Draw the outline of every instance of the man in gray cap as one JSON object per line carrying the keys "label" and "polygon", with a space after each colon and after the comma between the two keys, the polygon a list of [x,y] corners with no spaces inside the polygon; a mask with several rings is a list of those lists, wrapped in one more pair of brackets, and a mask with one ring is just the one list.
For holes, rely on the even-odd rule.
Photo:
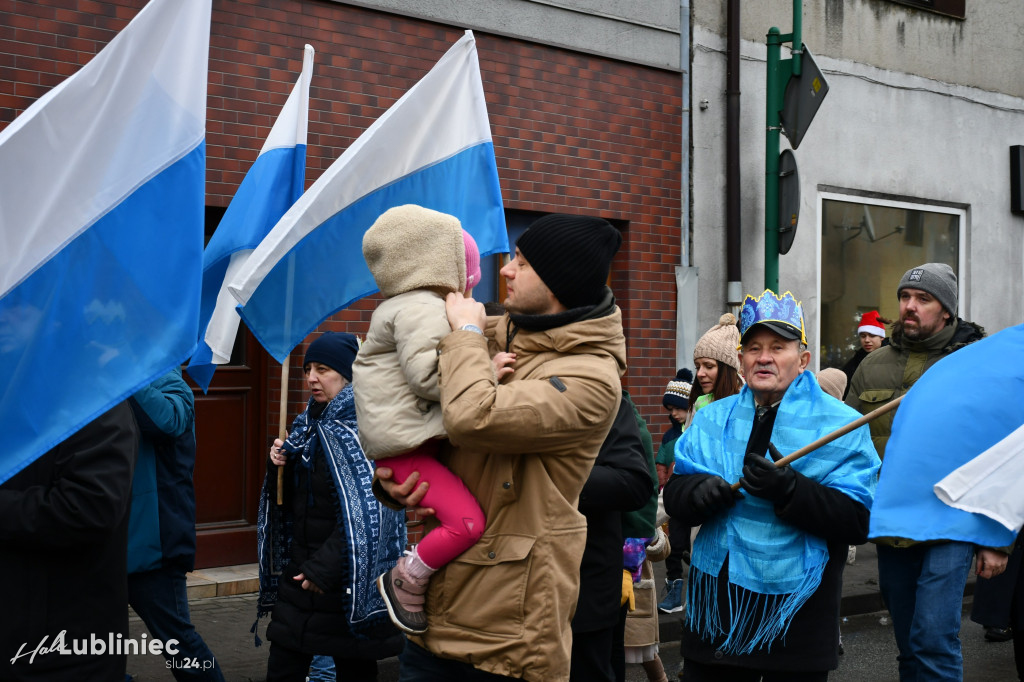
{"label": "man in gray cap", "polygon": [[[975,548],[965,542],[918,542],[903,538],[871,538],[877,544],[880,590],[893,619],[901,679],[960,679],[962,664],[959,637],[962,597],[973,554],[977,552],[977,574],[986,575],[1007,558],[1002,552],[992,548]],[[854,373],[845,403],[865,414],[905,394],[927,369],[947,355],[985,336],[982,327],[958,317],[958,282],[952,267],[943,263],[928,263],[909,269],[898,285],[899,315],[889,344],[870,353]],[[896,409],[870,422],[871,436],[880,457],[884,457]],[[921,451],[922,466],[926,465],[929,453]]]}

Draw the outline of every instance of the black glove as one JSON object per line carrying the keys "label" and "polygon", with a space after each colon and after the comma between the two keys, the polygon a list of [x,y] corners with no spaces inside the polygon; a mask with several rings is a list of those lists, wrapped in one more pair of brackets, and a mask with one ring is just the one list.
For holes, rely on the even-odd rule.
{"label": "black glove", "polygon": [[796,484],[796,472],[788,465],[781,467],[776,467],[774,463],[762,456],[755,453],[748,453],[744,459],[743,476],[740,480],[741,487],[754,496],[762,498],[777,504],[785,504],[791,496]]}
{"label": "black glove", "polygon": [[699,483],[694,487],[692,495],[692,507],[697,514],[704,517],[710,517],[735,505],[736,501],[742,497],[739,491],[733,491],[730,485],[724,478],[717,476],[710,476]]}

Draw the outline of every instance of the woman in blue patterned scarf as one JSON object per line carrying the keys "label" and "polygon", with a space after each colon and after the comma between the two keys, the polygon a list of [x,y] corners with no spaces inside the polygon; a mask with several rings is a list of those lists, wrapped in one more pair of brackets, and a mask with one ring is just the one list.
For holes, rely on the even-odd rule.
{"label": "woman in blue patterned scarf", "polygon": [[[406,546],[404,515],[380,505],[371,491],[373,468],[359,445],[350,370],[359,345],[351,334],[324,333],[309,346],[303,364],[311,395],[305,411],[295,419],[287,441],[276,440],[270,452],[271,463],[261,499],[258,523],[260,593],[258,616],[272,612],[266,635],[271,642],[266,680],[304,680],[314,655],[332,655],[337,670],[345,672],[345,680],[377,680],[377,660],[398,654],[404,639],[392,625],[375,584],[376,577],[393,566]],[[285,466],[285,504],[275,505],[277,466]]]}

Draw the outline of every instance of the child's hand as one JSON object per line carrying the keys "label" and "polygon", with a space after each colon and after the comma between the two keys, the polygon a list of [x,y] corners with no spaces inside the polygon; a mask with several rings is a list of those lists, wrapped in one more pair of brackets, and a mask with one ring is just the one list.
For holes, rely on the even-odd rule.
{"label": "child's hand", "polygon": [[499,352],[492,358],[492,362],[497,379],[500,382],[506,376],[511,375],[514,371],[511,365],[513,365],[516,358],[515,353],[503,352]]}

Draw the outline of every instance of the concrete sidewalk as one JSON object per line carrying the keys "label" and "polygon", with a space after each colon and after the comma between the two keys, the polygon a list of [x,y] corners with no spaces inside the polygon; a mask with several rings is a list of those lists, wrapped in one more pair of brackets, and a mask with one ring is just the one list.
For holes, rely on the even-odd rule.
{"label": "concrete sidewalk", "polygon": [[[254,647],[255,635],[249,631],[255,620],[258,583],[255,564],[243,566],[200,570],[189,576],[190,604],[193,622],[210,647],[230,682],[263,682],[269,648],[264,636],[268,618],[260,620],[258,634],[265,641],[261,647]],[[877,559],[874,544],[858,546],[855,564],[845,566],[841,613],[844,618],[884,611],[877,580]],[[128,669],[137,682],[165,681],[172,678],[161,657],[149,655],[129,656]],[[667,661],[676,659],[680,635],[682,614],[660,615],[660,631]],[[380,662],[380,679],[384,681],[397,679],[398,663],[393,657]],[[140,619],[131,612],[130,636],[138,640],[145,629]],[[655,575],[661,597],[664,580],[664,563],[655,564]],[[639,666],[629,666],[628,681],[645,679]],[[974,575],[969,578],[966,594],[973,593]]]}

